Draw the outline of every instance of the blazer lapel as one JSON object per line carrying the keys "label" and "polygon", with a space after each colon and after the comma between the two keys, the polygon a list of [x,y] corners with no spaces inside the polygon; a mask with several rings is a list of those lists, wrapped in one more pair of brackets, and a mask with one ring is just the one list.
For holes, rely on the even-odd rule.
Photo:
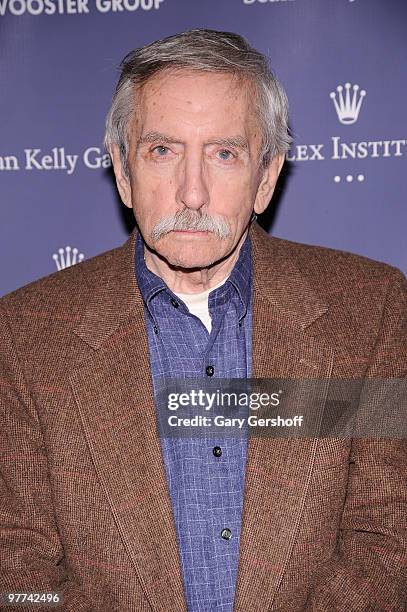
{"label": "blazer lapel", "polygon": [[94,349],[89,359],[71,374],[70,379],[80,416],[93,460],[123,542],[152,608],[158,611],[178,610],[183,612],[186,608],[175,528],[157,428],[149,361],[148,341],[145,329],[143,303],[136,284],[134,272],[134,254],[135,232],[131,237],[106,267],[93,300],[75,332]]}
{"label": "blazer lapel", "polygon": [[[263,612],[271,606],[290,556],[300,522],[312,470],[318,440],[307,438],[267,438],[251,437],[248,444],[243,517],[238,576],[234,611],[239,612]],[[327,311],[304,281],[299,271],[283,251],[277,238],[270,240],[259,227],[254,226],[251,231],[253,250],[254,293],[253,316],[253,378],[328,379],[332,373],[333,350],[307,332],[309,325]]]}

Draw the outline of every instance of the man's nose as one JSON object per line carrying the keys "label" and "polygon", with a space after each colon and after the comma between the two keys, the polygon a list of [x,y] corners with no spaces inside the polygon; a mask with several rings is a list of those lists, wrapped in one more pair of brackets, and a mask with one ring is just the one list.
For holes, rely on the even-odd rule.
{"label": "man's nose", "polygon": [[200,155],[192,155],[185,158],[183,165],[181,178],[178,191],[178,201],[189,209],[198,210],[204,205],[209,203],[209,192],[207,186],[202,159]]}

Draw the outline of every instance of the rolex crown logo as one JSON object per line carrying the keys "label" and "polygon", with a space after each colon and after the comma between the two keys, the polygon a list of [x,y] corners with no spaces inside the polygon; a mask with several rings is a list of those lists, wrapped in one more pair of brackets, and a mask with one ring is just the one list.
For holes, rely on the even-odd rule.
{"label": "rolex crown logo", "polygon": [[84,255],[79,252],[77,248],[71,248],[69,245],[64,248],[59,248],[58,253],[54,253],[52,256],[56,264],[58,272],[59,271],[74,265],[84,260]]}
{"label": "rolex crown logo", "polygon": [[358,83],[352,86],[350,83],[346,83],[344,87],[340,85],[336,87],[336,91],[330,93],[330,97],[332,100],[339,120],[342,124],[347,125],[353,124],[357,121],[363,100],[366,95],[366,90],[360,90]]}

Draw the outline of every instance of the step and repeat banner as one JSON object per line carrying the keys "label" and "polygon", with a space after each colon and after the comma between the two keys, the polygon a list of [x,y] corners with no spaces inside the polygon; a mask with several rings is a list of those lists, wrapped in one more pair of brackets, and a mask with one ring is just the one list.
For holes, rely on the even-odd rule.
{"label": "step and repeat banner", "polygon": [[1,256],[0,295],[123,243],[133,227],[133,219],[117,197],[109,158],[103,148],[104,123],[118,75],[118,65],[126,53],[153,40],[194,27],[202,27],[239,32],[269,57],[274,71],[286,89],[290,104],[290,124],[294,139],[276,195],[262,222],[271,233],[292,240],[350,251],[397,266],[407,274],[407,217],[406,194],[407,156],[406,99],[407,1],[397,0],[0,0],[0,242]]}

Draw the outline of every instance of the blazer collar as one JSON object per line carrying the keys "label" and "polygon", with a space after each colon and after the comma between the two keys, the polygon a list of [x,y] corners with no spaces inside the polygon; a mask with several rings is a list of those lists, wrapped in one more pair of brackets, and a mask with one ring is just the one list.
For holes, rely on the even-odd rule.
{"label": "blazer collar", "polygon": [[[295,248],[289,249],[287,244],[294,244],[268,235],[257,223],[253,223],[250,229],[252,244],[253,268],[253,284],[255,299],[266,300],[294,325],[304,329],[328,310],[327,306],[322,302],[305,277],[295,256]],[[95,285],[92,289],[92,298],[86,308],[79,324],[74,332],[96,350],[136,311],[143,308],[143,300],[137,285],[135,271],[135,248],[137,233],[135,229],[124,245],[108,253],[103,260],[104,266],[94,274]]]}
{"label": "blazer collar", "polygon": [[294,255],[297,246],[301,246],[278,238],[269,236],[258,224],[254,223],[251,228],[253,251],[253,260],[254,276],[253,281],[255,293],[259,298],[269,301],[285,318],[290,319],[292,324],[297,325],[302,329],[306,328],[328,310],[326,306],[309,283],[304,272],[300,266],[299,258]]}

